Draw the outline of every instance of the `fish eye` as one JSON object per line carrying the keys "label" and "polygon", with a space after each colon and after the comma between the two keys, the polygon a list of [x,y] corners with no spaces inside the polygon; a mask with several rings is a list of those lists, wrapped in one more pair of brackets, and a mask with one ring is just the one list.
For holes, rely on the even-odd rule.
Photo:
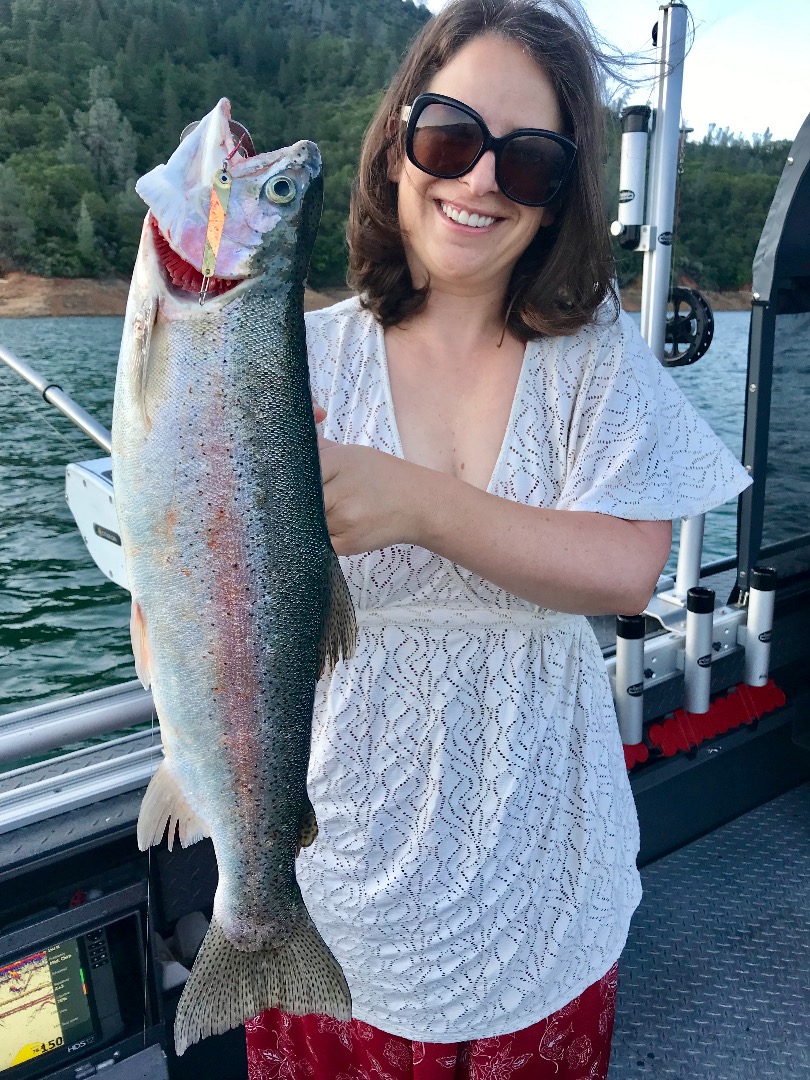
{"label": "fish eye", "polygon": [[296,186],[294,181],[289,176],[282,174],[270,180],[267,185],[265,191],[268,200],[274,203],[282,205],[292,202],[296,194]]}

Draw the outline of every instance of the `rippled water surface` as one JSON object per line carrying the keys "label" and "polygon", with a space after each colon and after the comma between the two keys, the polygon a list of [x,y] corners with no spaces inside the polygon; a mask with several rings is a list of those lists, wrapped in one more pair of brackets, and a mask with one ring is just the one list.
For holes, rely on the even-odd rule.
{"label": "rippled water surface", "polygon": [[[104,452],[4,366],[0,364],[0,711],[24,707],[50,697],[60,697],[135,678],[128,636],[129,596],[106,579],[89,557],[64,498],[65,464],[104,456]],[[85,318],[77,319],[0,319],[0,342],[70,394],[106,427],[110,427],[116,362],[123,320],[119,318]]]}
{"label": "rippled water surface", "polygon": [[[20,379],[0,363],[0,713],[34,704],[50,697],[61,697],[135,678],[128,635],[129,596],[105,579],[89,557],[64,499],[65,464],[104,456],[102,451]],[[121,318],[33,319],[0,319],[0,341],[65,390],[104,425],[110,426],[116,361],[122,326]],[[712,349],[695,367],[675,370],[677,382],[735,453],[740,454],[748,320],[747,313],[718,313]],[[736,533],[736,502],[708,515],[704,561],[733,553]]]}

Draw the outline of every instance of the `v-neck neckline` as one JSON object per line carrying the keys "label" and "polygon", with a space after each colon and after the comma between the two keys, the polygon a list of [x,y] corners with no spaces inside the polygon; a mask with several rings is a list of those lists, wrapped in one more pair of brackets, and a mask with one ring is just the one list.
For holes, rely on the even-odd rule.
{"label": "v-neck neckline", "polygon": [[[502,462],[509,450],[516,416],[522,396],[523,384],[529,364],[531,347],[533,343],[529,340],[526,344],[507,422],[497,457],[493,466],[487,486],[482,490],[492,494]],[[384,327],[374,318],[375,329],[377,336],[377,354],[380,358],[381,371],[386,410],[394,441],[396,456],[403,460],[408,460],[405,455],[397,421],[390,380],[387,350],[384,335]]]}

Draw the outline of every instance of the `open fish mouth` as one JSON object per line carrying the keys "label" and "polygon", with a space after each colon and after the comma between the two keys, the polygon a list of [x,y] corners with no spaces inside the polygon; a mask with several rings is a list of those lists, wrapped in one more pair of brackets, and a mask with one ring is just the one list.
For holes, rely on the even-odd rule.
{"label": "open fish mouth", "polygon": [[[204,276],[195,266],[183,258],[170,244],[161,231],[155,218],[151,215],[150,223],[155,252],[169,282],[175,288],[187,293],[199,295],[203,287]],[[239,285],[244,279],[238,278],[210,277],[206,290],[207,296],[222,295]]]}

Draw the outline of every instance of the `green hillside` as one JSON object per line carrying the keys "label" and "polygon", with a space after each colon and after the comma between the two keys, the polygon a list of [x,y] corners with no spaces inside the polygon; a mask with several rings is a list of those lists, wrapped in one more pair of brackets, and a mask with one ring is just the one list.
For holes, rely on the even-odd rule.
{"label": "green hillside", "polygon": [[[325,208],[310,275],[316,288],[344,282],[345,271],[344,224],[361,138],[381,94],[408,43],[429,15],[409,0],[133,0],[0,0],[0,272],[14,268],[48,276],[128,275],[133,265],[144,207],[134,192],[134,179],[168,156],[185,124],[207,112],[222,95],[231,98],[234,117],[248,125],[258,149],[275,147],[306,137],[319,143],[325,162]],[[717,130],[702,143],[687,145],[674,254],[676,268],[707,288],[734,289],[748,281],[756,243],[789,147],[763,137],[751,145]],[[618,119],[607,113],[611,153],[607,161],[608,218],[615,216],[615,193],[618,187]],[[616,251],[623,283],[640,273],[641,258]]]}
{"label": "green hillside", "polygon": [[343,230],[362,133],[407,44],[428,17],[428,12],[406,0],[95,0],[0,0],[0,269],[17,268],[44,275],[76,276],[131,272],[145,206],[134,192],[134,178],[169,156],[184,125],[208,111],[222,95],[230,98],[234,117],[248,126],[258,149],[276,147],[306,137],[318,142],[325,162],[325,208],[311,273],[314,285],[342,281],[345,273]]}

